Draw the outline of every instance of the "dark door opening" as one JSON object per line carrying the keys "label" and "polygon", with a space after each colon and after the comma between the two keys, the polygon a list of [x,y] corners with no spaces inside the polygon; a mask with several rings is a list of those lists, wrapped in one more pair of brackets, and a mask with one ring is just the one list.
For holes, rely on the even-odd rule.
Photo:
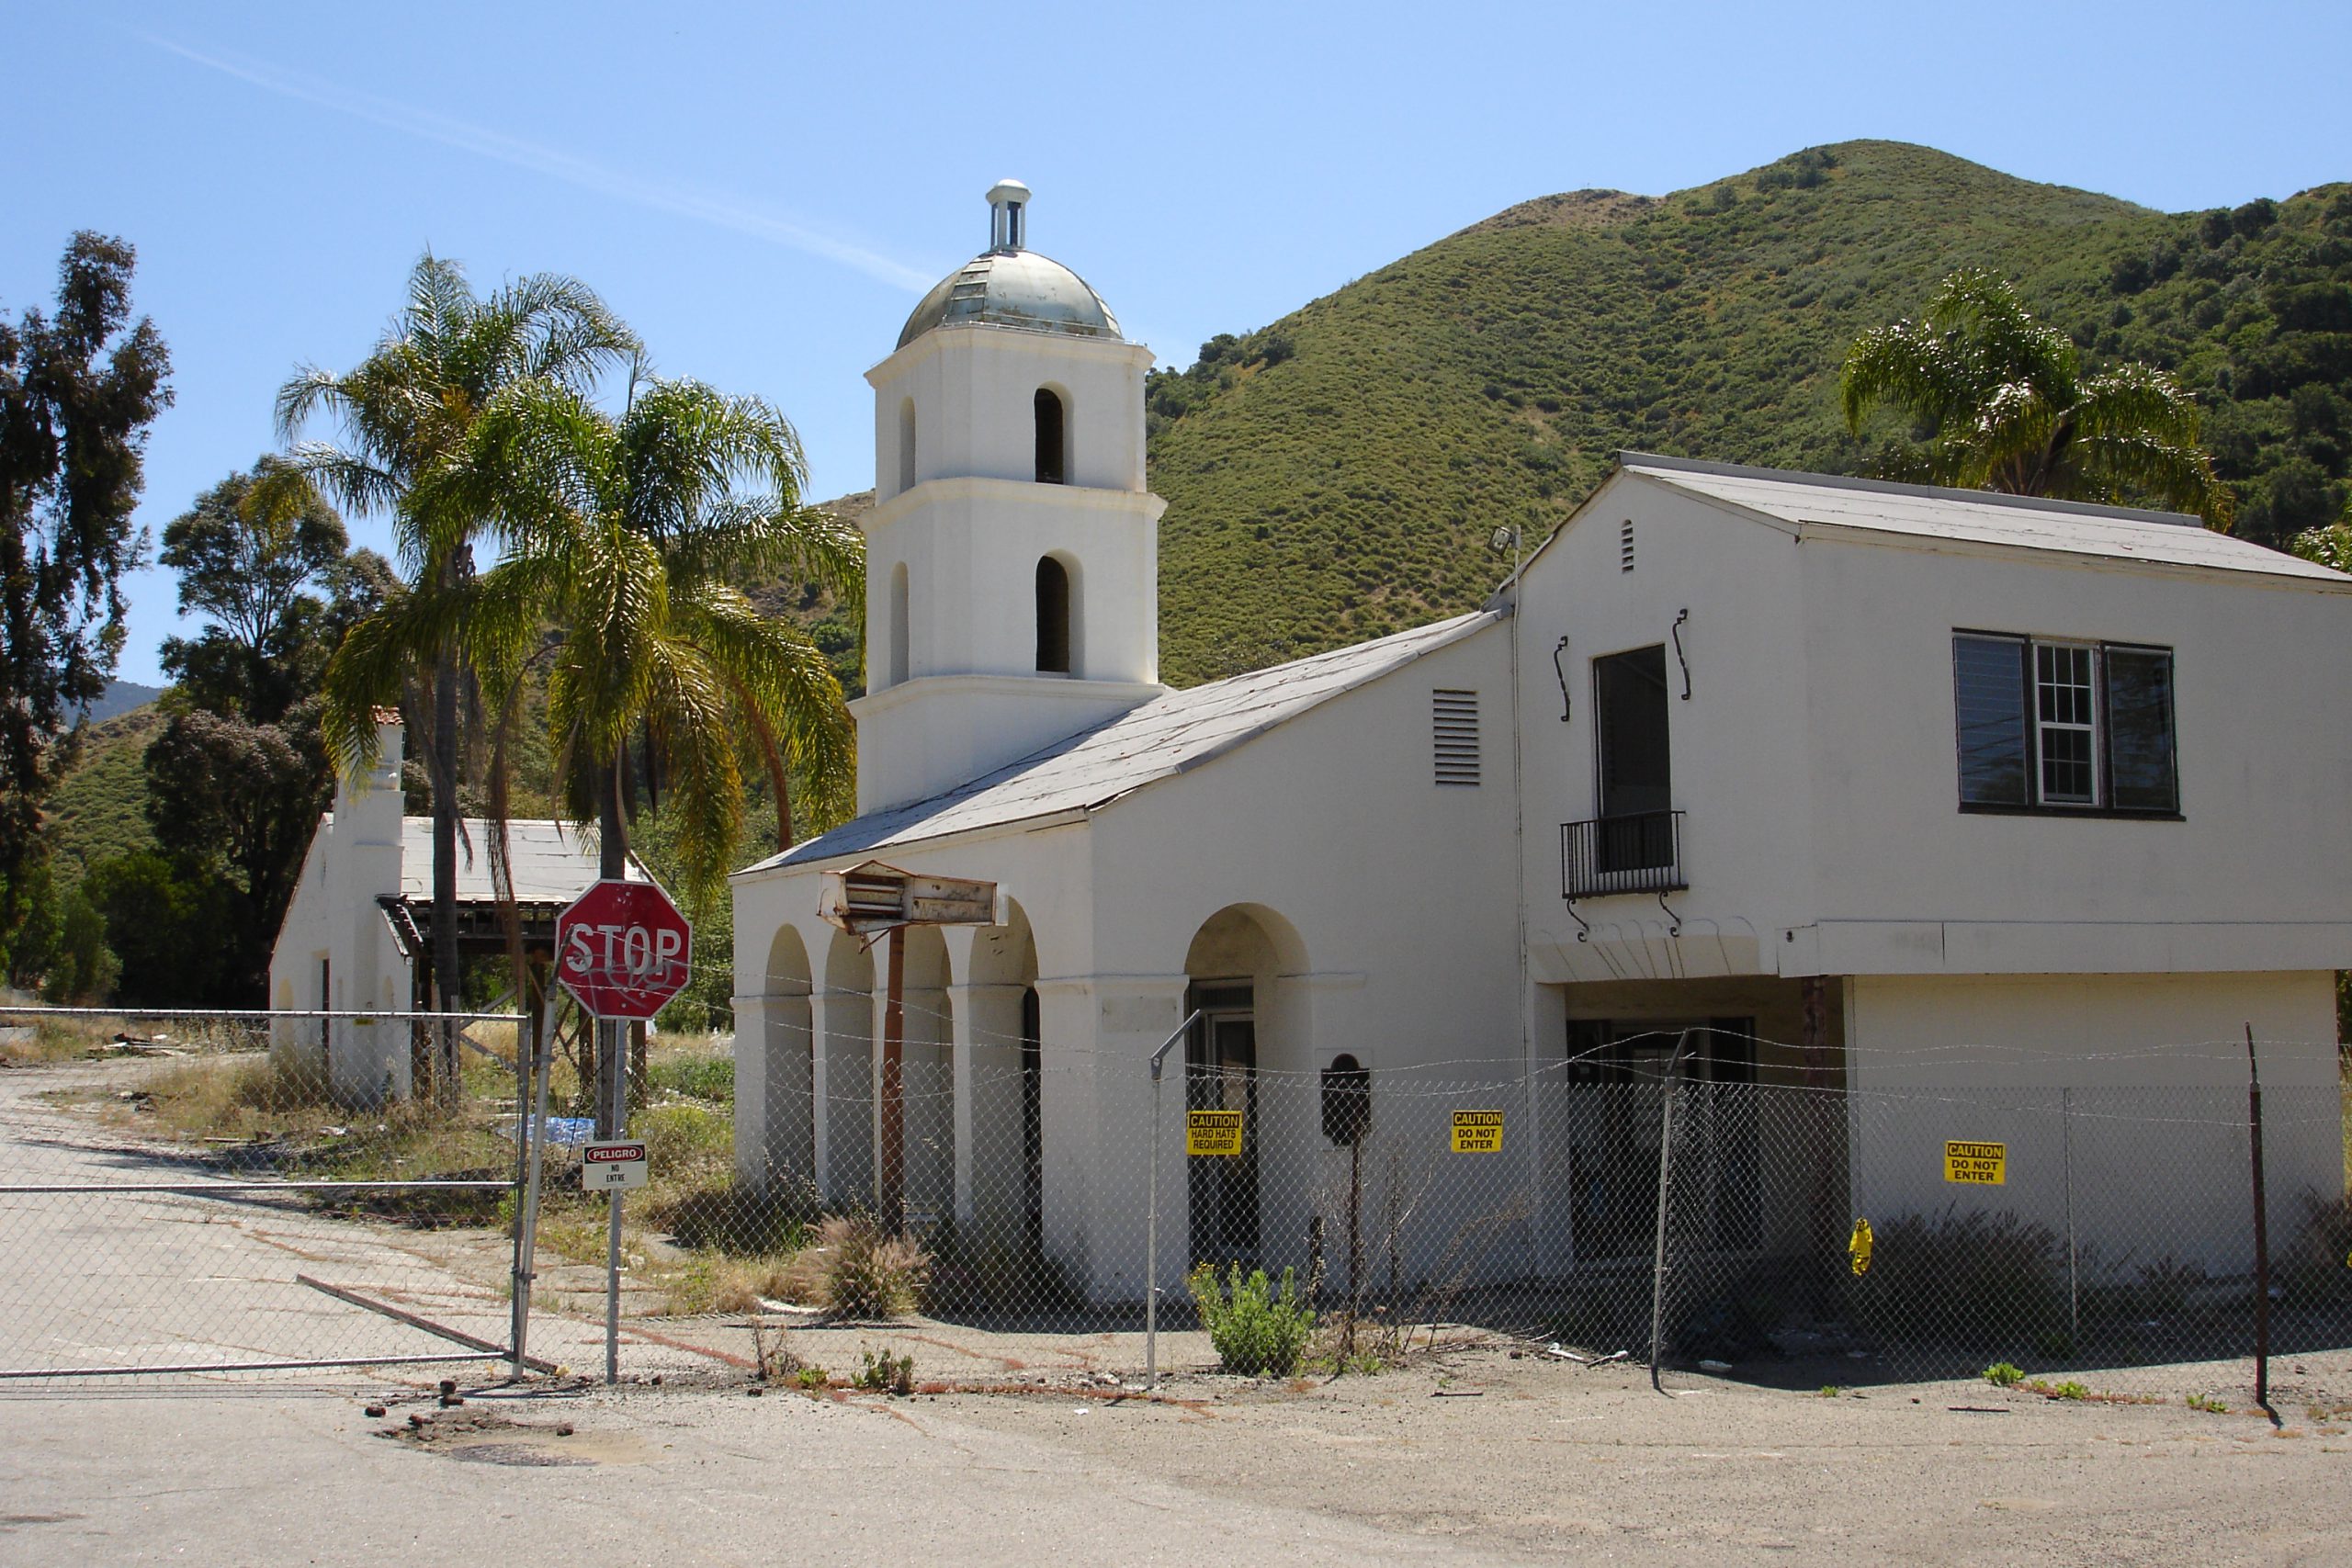
{"label": "dark door opening", "polygon": [[1041,1012],[1038,993],[1033,987],[1024,989],[1022,998],[1021,1051],[1021,1090],[1023,1178],[1022,1217],[1023,1247],[1032,1254],[1042,1250],[1043,1213]]}
{"label": "dark door opening", "polygon": [[1258,1164],[1259,1134],[1252,987],[1245,984],[1196,987],[1189,1006],[1203,1010],[1186,1045],[1186,1109],[1241,1111],[1244,1129],[1239,1155],[1187,1157],[1190,1257],[1195,1264],[1256,1263],[1261,1249]]}
{"label": "dark door opening", "polygon": [[1598,869],[1605,873],[1673,865],[1674,845],[1667,677],[1662,644],[1594,660],[1598,787],[1600,821],[1595,848]]}
{"label": "dark door opening", "polygon": [[1676,1236],[1709,1250],[1747,1250],[1760,1245],[1761,1204],[1753,1022],[1746,1018],[1718,1018],[1702,1023],[1571,1021],[1568,1026],[1569,1193],[1576,1254],[1579,1262],[1646,1256],[1655,1243],[1663,1087],[1677,1043],[1687,1027],[1694,1033],[1684,1065],[1669,1224]]}

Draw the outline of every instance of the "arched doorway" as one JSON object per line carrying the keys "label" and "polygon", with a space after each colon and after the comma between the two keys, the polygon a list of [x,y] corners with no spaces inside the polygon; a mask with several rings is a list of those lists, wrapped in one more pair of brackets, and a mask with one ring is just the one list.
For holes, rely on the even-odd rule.
{"label": "arched doorway", "polygon": [[1304,946],[1287,919],[1261,906],[1234,905],[1218,911],[1198,928],[1187,950],[1187,1010],[1201,1012],[1186,1043],[1186,1108],[1242,1112],[1242,1150],[1236,1156],[1188,1159],[1189,1258],[1195,1263],[1264,1262],[1295,1201],[1266,1199],[1304,1184],[1290,1179],[1300,1149],[1311,1146],[1299,1130],[1285,1125],[1298,1095],[1282,1093],[1287,1078],[1268,1082],[1268,1073],[1304,1065],[1304,1028],[1278,980],[1306,971]]}
{"label": "arched doorway", "polygon": [[970,1009],[971,1066],[969,1089],[973,1217],[979,1235],[1035,1253],[1042,1245],[1043,1195],[1042,1054],[1035,941],[1025,909],[1010,898],[1007,924],[982,929],[975,934],[966,992]]}
{"label": "arched doorway", "polygon": [[781,925],[772,942],[763,987],[763,1038],[762,1043],[763,1134],[758,1180],[764,1186],[811,1180],[815,1178],[815,1070],[811,965],[805,942],[795,926]]}
{"label": "arched doorway", "polygon": [[824,1151],[818,1179],[827,1203],[837,1208],[872,1203],[874,1192],[874,1127],[876,1113],[873,993],[875,970],[871,953],[848,932],[834,932],[828,948],[819,1028],[823,1075],[821,1116]]}

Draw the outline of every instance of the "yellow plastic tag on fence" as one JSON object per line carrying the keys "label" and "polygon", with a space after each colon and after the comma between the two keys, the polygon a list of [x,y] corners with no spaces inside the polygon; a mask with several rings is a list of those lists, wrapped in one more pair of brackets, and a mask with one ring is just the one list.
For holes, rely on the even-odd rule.
{"label": "yellow plastic tag on fence", "polygon": [[1945,1145],[1945,1179],[1952,1184],[2005,1185],[2006,1167],[2006,1143],[1947,1141]]}
{"label": "yellow plastic tag on fence", "polygon": [[1243,1134],[1243,1111],[1237,1110],[1188,1110],[1186,1120],[1186,1154],[1197,1156],[1237,1156],[1242,1152]]}
{"label": "yellow plastic tag on fence", "polygon": [[1867,1274],[1871,1266],[1874,1241],[1873,1231],[1867,1218],[1857,1218],[1848,1245],[1852,1274],[1858,1277]]}
{"label": "yellow plastic tag on fence", "polygon": [[1499,1110],[1458,1110],[1452,1112],[1452,1146],[1454,1153],[1492,1153],[1501,1151],[1506,1113]]}

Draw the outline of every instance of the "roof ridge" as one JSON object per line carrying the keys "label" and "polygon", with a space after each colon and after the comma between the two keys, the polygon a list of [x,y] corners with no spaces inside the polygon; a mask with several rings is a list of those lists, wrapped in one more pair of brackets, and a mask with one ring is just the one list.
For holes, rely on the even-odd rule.
{"label": "roof ridge", "polygon": [[2204,530],[2207,525],[2195,515],[2177,512],[2014,494],[2006,492],[1775,468],[1622,450],[1616,455],[1621,468],[1651,469],[1790,483],[1803,487],[1949,499],[1969,503],[2126,521],[2152,522]]}

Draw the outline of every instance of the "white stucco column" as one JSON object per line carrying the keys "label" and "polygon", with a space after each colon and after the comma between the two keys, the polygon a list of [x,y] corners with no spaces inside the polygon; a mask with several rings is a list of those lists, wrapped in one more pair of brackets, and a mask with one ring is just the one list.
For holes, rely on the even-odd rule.
{"label": "white stucco column", "polygon": [[767,1102],[764,997],[736,995],[731,999],[735,1021],[731,1051],[734,1064],[734,1157],[737,1180],[748,1184],[763,1182],[767,1170],[769,1106]]}
{"label": "white stucco column", "polygon": [[[1044,1127],[1047,1238],[1096,1302],[1140,1303],[1145,1293],[1147,1205],[1149,1186],[1152,1101],[1148,1056],[1181,1022],[1188,976],[1117,975],[1038,982],[1043,1015]],[[1182,1278],[1185,1243],[1182,1066],[1179,1044],[1162,1087],[1159,1196],[1163,1292]],[[1088,1050],[1068,1050],[1081,1030],[1091,1036]]]}

